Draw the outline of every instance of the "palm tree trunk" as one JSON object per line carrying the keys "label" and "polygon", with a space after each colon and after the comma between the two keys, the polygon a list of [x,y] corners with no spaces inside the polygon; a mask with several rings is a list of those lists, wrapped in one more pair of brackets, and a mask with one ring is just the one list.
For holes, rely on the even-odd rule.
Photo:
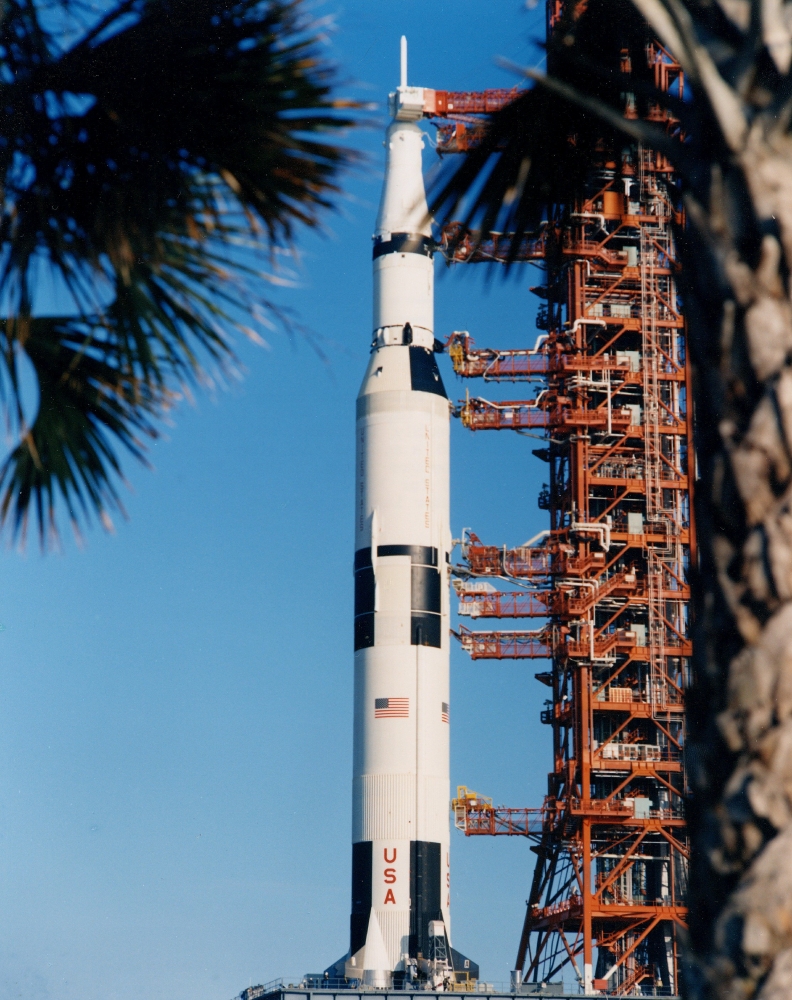
{"label": "palm tree trunk", "polygon": [[792,142],[760,124],[748,129],[730,166],[714,167],[705,185],[709,200],[688,198],[688,228],[682,236],[683,284],[694,371],[698,472],[696,504],[700,559],[694,590],[694,642],[693,685],[689,695],[687,763],[691,792],[690,945],[685,994],[692,998],[787,998],[792,996],[792,310],[788,291],[792,256]]}

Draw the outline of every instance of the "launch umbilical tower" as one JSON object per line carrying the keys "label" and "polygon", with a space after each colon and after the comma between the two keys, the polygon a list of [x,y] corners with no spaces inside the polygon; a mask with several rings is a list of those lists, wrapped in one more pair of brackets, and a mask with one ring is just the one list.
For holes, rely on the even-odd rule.
{"label": "launch umbilical tower", "polygon": [[[534,453],[547,464],[547,480],[537,500],[550,519],[543,536],[517,549],[486,544],[469,531],[454,582],[461,616],[492,622],[489,628],[460,626],[456,636],[473,659],[546,659],[551,666],[535,675],[549,690],[541,720],[552,732],[553,764],[544,805],[536,809],[508,809],[461,788],[454,804],[457,825],[468,835],[521,835],[533,840],[537,860],[515,966],[517,980],[549,981],[570,965],[587,994],[677,993],[679,981],[678,929],[684,926],[688,848],[683,809],[685,795],[683,698],[691,652],[688,618],[690,568],[696,556],[692,515],[693,457],[690,369],[676,282],[674,177],[663,155],[637,147],[602,153],[577,201],[562,208],[518,248],[518,260],[541,263],[547,271],[536,325],[541,332],[534,348],[480,348],[466,331],[452,334],[447,346],[458,377],[531,386],[530,398],[495,401],[468,395],[456,412],[469,430],[524,430],[547,439]],[[481,134],[475,118],[509,99],[508,91],[473,94],[427,93],[426,117],[451,117],[461,107],[462,121],[441,125],[440,151],[461,151]],[[445,233],[446,256],[461,264],[505,259],[511,247],[508,236],[469,234],[450,226]],[[680,67],[663,47],[651,44],[646,51],[658,88],[684,93]],[[505,627],[504,619],[540,619],[535,628]],[[671,131],[677,123],[658,106],[650,114]]]}

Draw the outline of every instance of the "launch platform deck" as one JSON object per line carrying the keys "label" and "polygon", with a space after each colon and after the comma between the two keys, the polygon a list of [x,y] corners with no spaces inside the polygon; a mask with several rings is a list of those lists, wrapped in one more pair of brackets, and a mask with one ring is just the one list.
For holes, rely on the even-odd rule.
{"label": "launch platform deck", "polygon": [[[261,987],[252,987],[243,991],[236,1000],[372,1000],[373,995],[384,1000],[403,1000],[405,994],[411,994],[426,1000],[446,1000],[450,997],[487,997],[491,1000],[515,1000],[519,997],[538,998],[545,1000],[567,1000],[571,997],[584,996],[575,986],[565,990],[562,984],[548,984],[544,987],[532,984],[524,984],[517,990],[491,988],[495,984],[479,983],[476,989],[443,992],[420,989],[380,989],[360,986],[355,988],[328,986],[317,987],[300,982],[292,985],[281,981]],[[679,1000],[678,996],[668,996],[659,990],[655,993],[642,995],[666,996],[668,1000]]]}
{"label": "launch platform deck", "polygon": [[[567,984],[565,989],[563,983],[549,983],[543,987],[525,982],[516,990],[502,988],[501,984],[479,982],[475,989],[463,990],[459,988],[447,992],[419,989],[378,989],[368,986],[352,987],[332,984],[320,987],[303,979],[293,983],[287,983],[280,979],[262,986],[252,986],[240,993],[234,1000],[372,1000],[373,996],[387,1000],[402,1000],[406,994],[428,1000],[447,1000],[451,997],[471,997],[486,996],[493,1000],[515,1000],[519,997],[541,997],[545,1000],[569,1000],[574,996],[584,996],[573,985]],[[664,996],[668,1000],[679,1000],[678,996],[670,996],[659,989],[654,993],[645,993],[641,996]]]}
{"label": "launch platform deck", "polygon": [[345,988],[310,988],[282,986],[261,996],[261,1000],[365,1000],[372,1000],[372,996],[386,1000],[403,1000],[406,994],[430,1000],[446,1000],[450,997],[487,997],[493,1000],[515,1000],[515,997],[540,997],[549,1000],[569,1000],[570,994],[556,988],[533,991],[508,992],[476,990],[464,991],[440,992],[427,990],[381,989],[369,987]]}
{"label": "launch platform deck", "polygon": [[[575,990],[574,986],[568,986],[566,991],[557,985],[536,990],[524,987],[517,991],[483,989],[442,992],[431,990],[405,990],[379,989],[363,986],[352,989],[346,988],[327,988],[315,989],[305,986],[291,986],[281,985],[265,993],[258,994],[255,1000],[372,1000],[372,996],[386,1000],[403,1000],[405,994],[428,1000],[446,1000],[450,997],[471,997],[486,996],[493,1000],[514,1000],[518,997],[541,997],[545,1000],[569,1000],[574,996],[584,996]],[[680,1000],[679,996],[669,996],[658,991],[652,994],[641,994],[645,996],[665,996],[667,1000]],[[601,992],[596,996],[604,996]]]}

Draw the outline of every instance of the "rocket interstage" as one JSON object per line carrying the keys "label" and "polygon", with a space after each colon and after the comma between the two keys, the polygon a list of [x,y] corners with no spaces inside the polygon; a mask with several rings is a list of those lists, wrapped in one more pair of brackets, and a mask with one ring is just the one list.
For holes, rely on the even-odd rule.
{"label": "rocket interstage", "polygon": [[371,356],[357,400],[355,510],[354,699],[352,909],[349,953],[333,972],[380,988],[407,982],[435,987],[453,978],[477,977],[478,968],[450,947],[449,769],[449,565],[451,544],[449,498],[449,403],[435,358],[433,242],[422,173],[423,134],[418,126],[421,90],[407,87],[404,44],[401,88],[390,98],[394,119],[386,132],[386,170],[373,244],[373,336]]}

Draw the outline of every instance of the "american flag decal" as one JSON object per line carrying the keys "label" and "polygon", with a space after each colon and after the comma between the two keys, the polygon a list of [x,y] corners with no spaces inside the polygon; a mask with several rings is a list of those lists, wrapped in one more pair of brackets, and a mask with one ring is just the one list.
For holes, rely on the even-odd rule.
{"label": "american flag decal", "polygon": [[448,703],[441,703],[441,721],[445,723],[449,723],[449,707]]}
{"label": "american flag decal", "polygon": [[409,698],[392,698],[379,698],[375,699],[375,718],[409,718]]}

